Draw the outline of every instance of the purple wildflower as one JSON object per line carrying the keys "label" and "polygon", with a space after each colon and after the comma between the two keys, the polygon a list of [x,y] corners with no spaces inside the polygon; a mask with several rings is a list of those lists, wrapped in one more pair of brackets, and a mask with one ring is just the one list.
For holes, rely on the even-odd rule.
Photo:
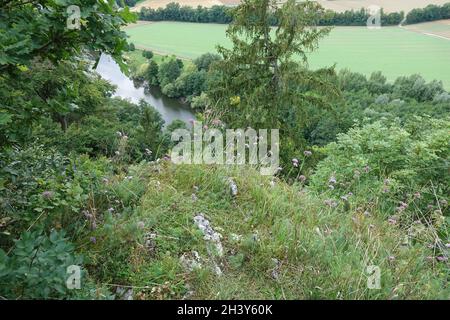
{"label": "purple wildflower", "polygon": [[44,191],[42,194],[43,197],[47,199],[49,199],[53,197],[53,192],[51,191]]}
{"label": "purple wildflower", "polygon": [[324,204],[330,207],[335,207],[337,206],[337,202],[331,199],[328,199],[324,201]]}
{"label": "purple wildflower", "polygon": [[397,222],[398,221],[394,218],[390,218],[388,219],[388,223],[389,223],[393,225],[395,225]]}
{"label": "purple wildflower", "polygon": [[336,183],[336,179],[334,175],[332,176],[331,176],[328,182],[331,184],[335,184]]}
{"label": "purple wildflower", "polygon": [[96,244],[96,237],[90,237],[90,242],[94,244]]}
{"label": "purple wildflower", "polygon": [[308,150],[305,150],[304,153],[305,156],[308,157],[312,155],[312,152]]}
{"label": "purple wildflower", "polygon": [[401,200],[400,205],[401,206],[397,207],[397,211],[399,212],[403,212],[408,206],[408,204],[404,202],[402,202]]}
{"label": "purple wildflower", "polygon": [[145,225],[146,224],[142,221],[140,221],[137,223],[137,227],[140,229],[144,229]]}

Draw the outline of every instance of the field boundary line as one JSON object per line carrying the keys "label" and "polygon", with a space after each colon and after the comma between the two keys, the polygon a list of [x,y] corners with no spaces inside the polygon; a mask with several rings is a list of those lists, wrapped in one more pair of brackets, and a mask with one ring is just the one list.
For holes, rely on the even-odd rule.
{"label": "field boundary line", "polygon": [[398,26],[402,29],[419,34],[425,35],[428,36],[442,39],[446,40],[450,40],[450,38],[444,36],[431,33],[426,32],[422,32],[418,30],[410,29],[404,26]]}
{"label": "field boundary line", "polygon": [[187,60],[191,61],[194,60],[194,59],[179,55],[165,51],[156,50],[150,47],[145,46],[137,44],[135,44],[135,46],[137,49],[144,50],[150,50],[155,53],[162,56],[166,56],[166,55],[170,56],[174,56],[183,60]]}

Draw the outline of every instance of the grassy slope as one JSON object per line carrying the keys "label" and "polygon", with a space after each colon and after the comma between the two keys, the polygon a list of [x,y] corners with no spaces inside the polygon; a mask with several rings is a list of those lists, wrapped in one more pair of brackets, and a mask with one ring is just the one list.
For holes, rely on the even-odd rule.
{"label": "grassy slope", "polygon": [[[438,79],[443,81],[446,88],[450,88],[450,41],[429,36],[394,27],[386,27],[379,30],[370,30],[364,27],[336,27],[329,36],[321,41],[319,50],[311,55],[310,63],[313,68],[328,66],[336,63],[338,69],[346,68],[369,75],[373,71],[382,71],[390,81],[399,76],[418,73],[428,80]],[[214,52],[217,44],[229,46],[229,42],[225,37],[226,25],[167,22],[161,22],[132,28],[126,31],[137,46],[152,48],[155,52],[168,53],[187,58],[194,58],[206,52]]]}
{"label": "grassy slope", "polygon": [[[132,179],[122,179],[115,191],[130,194],[143,194],[140,205],[133,214],[118,213],[118,217],[109,219],[96,231],[97,242],[95,250],[87,251],[91,262],[90,272],[106,281],[134,286],[135,298],[145,299],[186,297],[202,299],[299,299],[330,298],[346,299],[377,298],[449,298],[445,266],[427,258],[433,252],[420,242],[412,246],[401,245],[406,234],[401,228],[389,224],[383,214],[375,211],[369,216],[355,208],[345,211],[342,204],[332,209],[323,204],[324,196],[311,194],[299,186],[289,186],[277,180],[272,187],[270,179],[249,168],[216,167],[197,165],[174,165],[168,162],[131,169]],[[202,212],[215,230],[221,233],[224,252],[222,257],[208,253],[207,244],[192,218]],[[381,270],[381,289],[368,289],[365,271],[368,265],[378,265]],[[192,271],[183,268],[179,257],[196,250],[201,257],[202,268]],[[234,199],[230,194],[227,178],[232,176],[238,187],[238,195]],[[145,246],[145,234],[156,234],[156,238]],[[219,277],[214,271],[214,263],[224,272]],[[141,221],[145,226],[142,230],[138,226]],[[233,234],[242,238],[237,241]],[[279,276],[274,278],[274,270]],[[192,199],[195,192],[197,199]]]}

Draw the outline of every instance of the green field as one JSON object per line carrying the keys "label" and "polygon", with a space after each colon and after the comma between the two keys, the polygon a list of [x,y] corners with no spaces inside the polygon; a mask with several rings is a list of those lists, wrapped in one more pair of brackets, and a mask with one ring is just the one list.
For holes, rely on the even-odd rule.
{"label": "green field", "polygon": [[[377,30],[371,30],[364,27],[336,27],[329,36],[320,42],[320,49],[310,55],[310,66],[314,68],[336,64],[338,69],[347,68],[367,75],[374,71],[382,71],[388,79],[392,81],[398,76],[418,73],[428,80],[438,79],[443,81],[446,88],[450,89],[450,40],[425,35],[395,27],[387,27]],[[225,36],[226,25],[167,22],[159,22],[140,26],[136,26],[127,30],[131,41],[135,43],[138,47],[151,49],[159,53],[173,54],[186,58],[194,58],[206,52],[214,52],[217,44],[228,46],[231,44]]]}

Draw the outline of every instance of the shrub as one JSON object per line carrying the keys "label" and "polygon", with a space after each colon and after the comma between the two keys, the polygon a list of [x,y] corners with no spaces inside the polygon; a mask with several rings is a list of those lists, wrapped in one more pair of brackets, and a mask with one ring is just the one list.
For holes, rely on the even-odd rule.
{"label": "shrub", "polygon": [[160,64],[158,72],[158,80],[162,88],[168,84],[173,82],[180,76],[182,67],[182,61],[181,63],[181,67],[177,59],[172,58]]}
{"label": "shrub", "polygon": [[154,55],[152,51],[145,50],[142,52],[142,56],[150,60],[151,59],[152,59]]}
{"label": "shrub", "polygon": [[101,197],[103,184],[102,179],[110,173],[110,165],[105,159],[91,160],[85,156],[64,156],[54,150],[45,150],[40,146],[23,149],[13,149],[1,154],[0,159],[1,166],[0,173],[0,205],[1,216],[8,222],[0,238],[0,246],[9,247],[11,243],[11,238],[17,237],[21,230],[33,230],[38,227],[48,231],[54,228],[66,228],[70,234],[79,232],[86,225],[80,213],[92,201],[98,205],[101,201],[95,201],[95,197]]}
{"label": "shrub", "polygon": [[195,64],[198,70],[203,70],[208,71],[210,67],[211,64],[217,61],[221,60],[221,56],[216,54],[211,53],[207,53],[200,56],[196,59],[194,60],[194,64]]}
{"label": "shrub", "polygon": [[74,247],[65,236],[64,231],[57,231],[53,230],[48,236],[43,233],[38,231],[22,233],[20,239],[15,241],[15,247],[8,256],[4,251],[0,249],[0,295],[8,299],[45,299],[68,298],[75,292],[67,289],[66,282],[68,278],[67,267],[71,265],[81,266],[82,258],[74,253]]}
{"label": "shrub", "polygon": [[386,213],[401,213],[408,212],[416,218],[426,213],[431,214],[436,209],[448,212],[446,207],[440,206],[439,201],[443,200],[447,201],[450,178],[442,172],[448,167],[449,156],[448,149],[449,145],[448,132],[450,125],[450,121],[416,117],[416,119],[408,121],[403,128],[397,123],[386,124],[380,121],[360,127],[354,127],[345,134],[339,134],[337,142],[331,143],[324,148],[327,157],[318,164],[317,169],[311,180],[311,185],[315,190],[326,193],[335,198],[343,197],[348,198],[349,191],[364,201],[376,201],[386,209]]}

